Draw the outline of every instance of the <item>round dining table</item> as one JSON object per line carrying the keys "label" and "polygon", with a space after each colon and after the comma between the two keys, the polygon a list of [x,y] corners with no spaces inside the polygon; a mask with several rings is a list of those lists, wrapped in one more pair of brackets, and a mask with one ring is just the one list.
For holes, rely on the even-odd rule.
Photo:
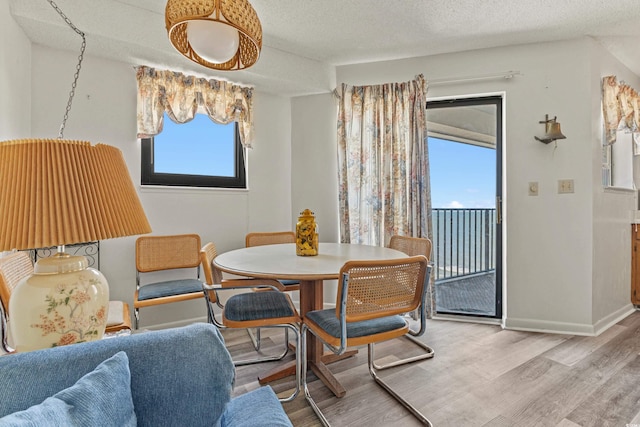
{"label": "round dining table", "polygon": [[[389,248],[368,245],[320,242],[317,256],[297,256],[295,244],[280,244],[257,246],[238,249],[220,254],[213,261],[215,267],[224,272],[246,277],[274,279],[291,279],[300,281],[299,302],[299,311],[303,320],[307,312],[324,308],[323,291],[323,280],[339,279],[339,272],[344,263],[351,260],[378,260],[407,257],[405,253]],[[317,376],[337,397],[345,396],[346,391],[325,365],[326,364],[356,354],[356,349],[342,355],[324,354],[322,342],[309,332],[307,343],[307,353],[308,365]],[[295,373],[295,361],[289,363],[259,377],[260,383],[263,384]]]}

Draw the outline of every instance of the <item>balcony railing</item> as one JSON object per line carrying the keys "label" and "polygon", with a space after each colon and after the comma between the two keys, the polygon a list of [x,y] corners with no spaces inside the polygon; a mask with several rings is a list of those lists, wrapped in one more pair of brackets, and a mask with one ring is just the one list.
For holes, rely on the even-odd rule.
{"label": "balcony railing", "polygon": [[495,241],[496,237],[495,218],[496,209],[465,209],[433,208],[432,213],[433,235],[433,260],[435,267],[435,280],[442,280],[490,271],[495,269]]}

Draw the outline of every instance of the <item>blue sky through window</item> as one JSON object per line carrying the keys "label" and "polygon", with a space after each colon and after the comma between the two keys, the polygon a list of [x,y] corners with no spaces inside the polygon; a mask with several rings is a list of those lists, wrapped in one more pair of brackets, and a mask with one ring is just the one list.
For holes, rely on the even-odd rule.
{"label": "blue sky through window", "polygon": [[193,120],[184,124],[175,124],[165,113],[162,133],[154,137],[154,168],[156,173],[165,173],[197,175],[232,177],[235,175],[235,126],[233,122],[226,125],[215,124],[207,115],[197,113]]}
{"label": "blue sky through window", "polygon": [[448,141],[432,137],[428,138],[432,201],[432,208],[495,208],[496,183],[496,153],[495,149]]}

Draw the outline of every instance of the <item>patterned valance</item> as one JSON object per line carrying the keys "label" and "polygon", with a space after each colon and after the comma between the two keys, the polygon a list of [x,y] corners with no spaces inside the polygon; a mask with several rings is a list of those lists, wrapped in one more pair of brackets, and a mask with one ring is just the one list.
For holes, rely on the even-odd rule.
{"label": "patterned valance", "polygon": [[224,81],[187,76],[181,73],[165,70],[158,70],[145,66],[141,66],[136,68],[136,74],[138,90],[137,99],[137,130],[139,138],[146,138],[156,135],[162,131],[163,123],[163,116],[165,112],[175,123],[184,123],[193,119],[199,107],[216,123],[226,124],[234,121],[238,122],[240,140],[245,147],[251,147],[253,136],[252,105],[253,89]]}
{"label": "patterned valance", "polygon": [[602,85],[602,99],[605,134],[605,144],[612,144],[616,142],[616,132],[619,130],[627,130],[632,132],[635,140],[640,132],[640,97],[634,89],[623,83],[618,83],[615,76],[608,76],[603,78]]}

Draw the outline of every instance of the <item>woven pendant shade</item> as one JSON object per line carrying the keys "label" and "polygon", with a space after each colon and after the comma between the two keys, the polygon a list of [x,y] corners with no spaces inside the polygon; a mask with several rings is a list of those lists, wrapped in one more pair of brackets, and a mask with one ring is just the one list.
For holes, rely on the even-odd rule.
{"label": "woven pendant shade", "polygon": [[92,146],[89,142],[47,139],[27,139],[0,142],[0,251],[15,249],[26,249],[65,245],[133,235],[149,233],[151,229],[128,172],[122,153],[117,148],[102,144]]}
{"label": "woven pendant shade", "polygon": [[[174,47],[183,55],[194,62],[209,68],[219,70],[240,70],[250,67],[256,63],[259,57],[262,44],[262,28],[256,12],[247,0],[167,0],[165,12],[165,23],[169,38]],[[202,21],[228,26],[237,30],[239,37],[239,42],[237,50],[231,58],[221,63],[212,62],[202,57],[203,53],[198,53],[189,41],[187,29],[189,22]],[[222,41],[213,39],[209,41],[213,45]]]}

